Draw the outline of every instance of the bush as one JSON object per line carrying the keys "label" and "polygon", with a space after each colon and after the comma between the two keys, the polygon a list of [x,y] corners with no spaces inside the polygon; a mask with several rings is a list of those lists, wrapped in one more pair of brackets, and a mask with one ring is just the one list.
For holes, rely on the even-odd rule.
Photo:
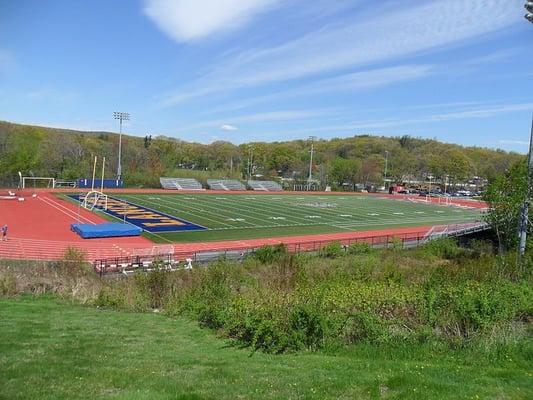
{"label": "bush", "polygon": [[155,269],[145,274],[135,274],[135,283],[142,295],[143,295],[147,298],[150,307],[155,309],[162,308],[165,304],[170,289],[169,278],[170,272],[159,268],[155,263]]}
{"label": "bush", "polygon": [[289,253],[286,247],[282,242],[280,244],[273,246],[268,245],[261,247],[254,252],[254,258],[260,262],[264,264],[270,264],[280,260],[281,258],[286,256]]}
{"label": "bush", "polygon": [[367,254],[372,253],[374,249],[367,243],[355,243],[350,245],[347,249],[348,254],[353,255]]}
{"label": "bush", "polygon": [[459,247],[456,240],[452,238],[447,237],[443,237],[438,239],[430,240],[424,247],[431,255],[442,258],[447,259],[452,259],[457,257],[462,254],[463,254],[463,250]]}
{"label": "bush", "polygon": [[320,248],[318,253],[320,257],[327,258],[336,258],[342,256],[344,253],[343,247],[339,241],[336,241],[329,243],[321,248]]}
{"label": "bush", "polygon": [[2,276],[0,276],[0,296],[7,297],[15,296],[17,293],[17,283],[15,275],[11,273]]}

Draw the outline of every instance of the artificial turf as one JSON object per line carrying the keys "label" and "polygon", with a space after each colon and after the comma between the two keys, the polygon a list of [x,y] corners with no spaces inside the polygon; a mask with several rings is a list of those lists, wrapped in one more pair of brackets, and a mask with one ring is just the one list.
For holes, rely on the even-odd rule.
{"label": "artificial turf", "polygon": [[333,196],[306,194],[289,194],[255,195],[247,193],[239,194],[210,194],[206,193],[190,194],[171,193],[167,194],[127,193],[129,194],[113,194],[112,197],[168,214],[207,228],[203,230],[146,234],[149,238],[157,242],[187,242],[258,238],[269,237],[370,230],[414,226],[423,226],[464,222],[479,220],[481,216],[479,210],[443,206],[434,204],[350,194]]}

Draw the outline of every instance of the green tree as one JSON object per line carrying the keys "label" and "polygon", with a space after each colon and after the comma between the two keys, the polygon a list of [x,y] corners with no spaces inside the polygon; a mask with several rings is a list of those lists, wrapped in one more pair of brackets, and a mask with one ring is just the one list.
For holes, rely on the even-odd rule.
{"label": "green tree", "polygon": [[[512,165],[506,173],[497,177],[488,187],[483,199],[489,203],[489,210],[485,215],[485,219],[490,225],[496,234],[498,239],[500,251],[510,249],[516,246],[518,241],[518,226],[521,208],[526,199],[527,187],[527,166],[525,162],[520,162]],[[531,235],[531,224],[529,224],[529,230],[528,234]]]}
{"label": "green tree", "polygon": [[338,157],[332,162],[331,167],[329,174],[330,181],[337,183],[339,186],[345,183],[349,183],[353,187],[357,182],[360,175],[361,169],[361,162],[356,159],[345,159]]}

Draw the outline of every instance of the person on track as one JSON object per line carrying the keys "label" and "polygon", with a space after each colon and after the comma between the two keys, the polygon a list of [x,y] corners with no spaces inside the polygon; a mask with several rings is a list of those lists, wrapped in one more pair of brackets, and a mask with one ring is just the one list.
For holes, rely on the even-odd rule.
{"label": "person on track", "polygon": [[1,231],[2,235],[2,239],[0,240],[5,241],[7,240],[8,225],[6,223],[3,227],[2,225]]}

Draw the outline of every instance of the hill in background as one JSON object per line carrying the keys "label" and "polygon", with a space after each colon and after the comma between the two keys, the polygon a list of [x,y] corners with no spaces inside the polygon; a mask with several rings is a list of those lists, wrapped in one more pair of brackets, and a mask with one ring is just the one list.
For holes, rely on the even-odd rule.
{"label": "hill in background", "polygon": [[[468,147],[408,136],[390,137],[360,135],[351,137],[316,141],[313,168],[313,177],[334,187],[343,183],[382,183],[385,164],[387,158],[387,176],[394,181],[422,178],[430,174],[437,178],[447,175],[451,182],[460,182],[478,176],[490,179],[506,170],[510,164],[523,158],[521,154],[478,147]],[[290,178],[296,181],[306,181],[308,174],[310,144],[305,140],[266,143],[254,142],[237,145],[223,141],[218,141],[205,145],[162,136],[152,138],[123,135],[122,165],[124,178],[128,186],[158,186],[159,176],[193,177],[203,181],[209,177],[247,178],[250,163],[253,175],[268,178]],[[108,178],[116,175],[118,144],[118,134],[109,132],[90,132],[16,124],[0,121],[0,184],[13,186],[18,182],[18,170],[26,175],[47,176],[68,180],[91,176],[93,156],[105,157]]]}

